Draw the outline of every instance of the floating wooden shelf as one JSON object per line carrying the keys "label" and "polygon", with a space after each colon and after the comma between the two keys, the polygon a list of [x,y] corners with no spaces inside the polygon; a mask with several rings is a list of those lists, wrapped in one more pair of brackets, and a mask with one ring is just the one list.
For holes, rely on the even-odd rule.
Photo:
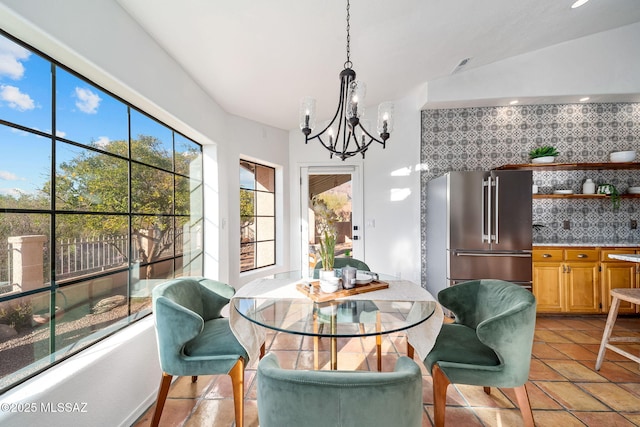
{"label": "floating wooden shelf", "polygon": [[530,170],[534,171],[547,170],[621,170],[625,169],[630,170],[640,169],[640,162],[629,162],[619,163],[608,162],[604,163],[558,163],[514,164],[505,165],[495,168],[495,170]]}

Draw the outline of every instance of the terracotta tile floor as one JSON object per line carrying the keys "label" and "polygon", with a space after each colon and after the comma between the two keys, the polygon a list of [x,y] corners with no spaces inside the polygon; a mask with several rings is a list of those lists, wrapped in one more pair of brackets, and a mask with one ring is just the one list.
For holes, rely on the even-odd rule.
{"label": "terracotta tile floor", "polygon": [[[565,317],[557,316],[538,316],[528,390],[536,425],[541,427],[552,426],[640,426],[640,370],[638,364],[608,350],[601,371],[595,372],[594,366],[606,318],[602,316]],[[226,427],[235,425],[229,376],[200,377],[194,385],[187,377],[179,378],[172,386],[161,419],[161,426],[207,426]],[[522,420],[512,390],[492,389],[491,395],[484,394],[481,387],[457,385],[448,388],[446,422],[449,427],[492,426],[522,426]],[[267,350],[276,353],[282,366],[292,369],[310,369],[313,363],[311,339],[283,334],[270,334],[267,343]],[[339,341],[338,369],[375,370],[375,342],[373,338]],[[255,373],[256,364],[252,363],[246,371],[245,422],[246,427],[258,426]],[[397,357],[406,353],[406,341],[403,334],[386,336],[383,341],[383,370],[392,370]],[[423,367],[423,399],[424,405],[423,426],[432,426],[433,406],[431,377]],[[613,335],[640,335],[640,318],[621,318],[616,323]],[[321,362],[326,370],[329,360],[329,340],[323,339],[321,343]],[[151,407],[134,426],[148,426],[155,408]],[[632,354],[640,354],[640,344],[625,345]]]}

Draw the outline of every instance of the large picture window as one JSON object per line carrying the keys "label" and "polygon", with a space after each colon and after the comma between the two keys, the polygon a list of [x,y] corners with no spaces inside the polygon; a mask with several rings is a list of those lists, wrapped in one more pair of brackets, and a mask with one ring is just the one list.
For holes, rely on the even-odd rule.
{"label": "large picture window", "polygon": [[275,264],[275,169],[271,167],[245,160],[240,160],[240,234],[241,242],[240,271],[243,272]]}
{"label": "large picture window", "polygon": [[0,387],[1,392],[151,312],[151,291],[159,282],[178,276],[203,275],[203,220],[202,149],[200,145],[52,60],[0,32],[0,211]]}

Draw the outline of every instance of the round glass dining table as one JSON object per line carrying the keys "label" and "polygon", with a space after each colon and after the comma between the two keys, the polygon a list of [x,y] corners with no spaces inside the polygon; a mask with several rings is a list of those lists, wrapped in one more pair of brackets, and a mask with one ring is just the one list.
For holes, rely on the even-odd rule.
{"label": "round glass dining table", "polygon": [[[261,295],[236,297],[231,300],[232,308],[249,321],[266,328],[279,332],[314,337],[314,367],[318,369],[318,338],[327,337],[331,339],[331,369],[337,369],[337,338],[376,336],[378,359],[378,370],[381,370],[381,336],[411,328],[424,322],[432,316],[436,307],[436,301],[396,299],[390,298],[376,299],[376,291],[353,295],[346,299],[338,299],[320,302],[302,294],[289,298],[262,296]],[[300,279],[301,283],[306,282],[299,272],[290,272],[278,275],[274,278],[283,278]],[[379,275],[379,281],[383,282],[387,276]]]}

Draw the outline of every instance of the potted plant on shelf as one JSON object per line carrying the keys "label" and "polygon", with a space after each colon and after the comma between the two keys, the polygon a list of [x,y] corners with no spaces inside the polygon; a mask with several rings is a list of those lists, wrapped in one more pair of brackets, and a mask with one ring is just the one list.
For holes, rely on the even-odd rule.
{"label": "potted plant on shelf", "polygon": [[615,210],[619,209],[620,205],[620,196],[618,191],[614,185],[610,184],[602,184],[598,186],[597,194],[609,195],[611,200],[613,209]]}
{"label": "potted plant on shelf", "polygon": [[328,207],[324,201],[315,196],[312,200],[312,204],[315,215],[315,224],[316,230],[319,240],[320,247],[318,253],[322,262],[322,267],[321,276],[325,271],[330,273],[324,273],[325,276],[329,276],[333,275],[336,242],[337,238],[337,232],[336,223],[338,218],[334,211]]}
{"label": "potted plant on shelf", "polygon": [[552,146],[542,146],[534,149],[529,152],[529,156],[531,159],[532,163],[552,163],[555,161],[555,157],[559,155],[559,154],[556,148]]}

